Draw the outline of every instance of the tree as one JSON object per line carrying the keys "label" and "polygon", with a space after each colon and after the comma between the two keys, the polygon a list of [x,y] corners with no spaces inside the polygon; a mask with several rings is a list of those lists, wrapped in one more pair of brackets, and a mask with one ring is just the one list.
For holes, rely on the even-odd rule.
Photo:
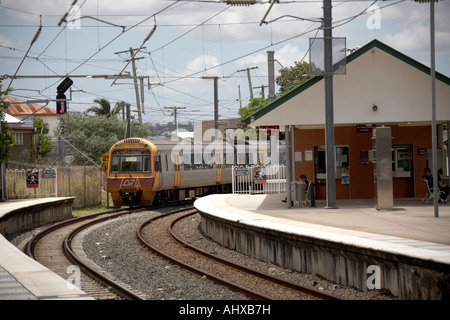
{"label": "tree", "polygon": [[36,129],[36,135],[37,153],[38,157],[43,158],[50,152],[52,151],[54,147],[52,146],[51,139],[50,135],[48,134],[49,132],[48,124],[44,122],[41,118],[34,118],[33,121],[33,125]]}
{"label": "tree", "polygon": [[[71,113],[70,117],[66,118],[65,125],[65,139],[72,142],[76,148],[85,154],[95,162],[100,161],[101,155],[105,153],[118,141],[124,139],[126,127],[126,121],[119,120],[117,117],[109,117],[105,115],[95,116],[78,113]],[[131,135],[135,137],[140,137],[144,138],[149,136],[149,129],[147,125],[132,125],[131,130]],[[77,163],[84,163],[88,160],[76,151],[75,156]]]}
{"label": "tree", "polygon": [[[3,105],[0,109],[0,124],[1,128],[0,135],[0,163],[3,162],[8,161],[11,156],[13,146],[15,141],[14,136],[10,129],[9,125],[5,122],[4,117],[5,119],[5,113]],[[0,101],[3,101],[3,97],[8,94],[9,90],[2,91],[2,84],[0,80]]]}
{"label": "tree", "polygon": [[111,106],[109,101],[103,98],[99,99],[94,99],[93,101],[99,105],[97,106],[93,106],[86,110],[86,113],[92,112],[96,115],[98,116],[102,116],[110,117],[111,115]]}
{"label": "tree", "polygon": [[280,86],[279,90],[278,95],[281,96],[285,94],[294,89],[312,77],[309,74],[309,63],[305,62],[300,63],[296,61],[294,66],[290,67],[286,67],[279,70],[280,75],[276,77],[276,83]]}
{"label": "tree", "polygon": [[[243,107],[238,110],[238,114],[240,115],[241,119],[242,120],[246,118],[264,107],[268,104],[268,99],[264,99],[259,97],[260,98],[255,98],[251,99],[249,104],[247,106]],[[241,121],[240,127],[244,129],[245,127]]]}
{"label": "tree", "polygon": [[[309,64],[306,62],[300,63],[295,61],[295,65],[291,67],[285,67],[279,70],[280,75],[276,77],[276,82],[280,87],[278,92],[277,99],[285,94],[294,89],[312,77],[309,74]],[[241,121],[239,127],[243,129],[247,127],[243,124],[242,120],[248,117],[264,107],[268,104],[268,99],[258,98],[250,99],[250,103],[246,106],[239,109],[238,114],[240,115]]]}

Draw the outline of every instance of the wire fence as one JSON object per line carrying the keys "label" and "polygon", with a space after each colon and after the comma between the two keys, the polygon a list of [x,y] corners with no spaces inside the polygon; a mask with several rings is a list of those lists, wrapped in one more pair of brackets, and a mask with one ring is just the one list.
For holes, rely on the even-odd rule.
{"label": "wire fence", "polygon": [[55,197],[63,197],[68,196],[75,197],[73,207],[77,208],[102,204],[101,194],[102,188],[102,172],[100,167],[96,166],[72,166],[68,165],[49,166],[16,162],[9,161],[6,165],[6,191],[5,195],[6,199],[21,199],[32,198]]}

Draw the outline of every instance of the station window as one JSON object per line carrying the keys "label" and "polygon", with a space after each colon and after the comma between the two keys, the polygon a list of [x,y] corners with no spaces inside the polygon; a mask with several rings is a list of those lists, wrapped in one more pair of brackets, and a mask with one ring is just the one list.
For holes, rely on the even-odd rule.
{"label": "station window", "polygon": [[392,156],[392,165],[393,177],[411,177],[412,159],[412,145],[393,145]]}
{"label": "station window", "polygon": [[[342,172],[347,171],[349,166],[349,146],[335,146],[335,161],[336,165],[335,170],[335,178],[337,179],[341,177]],[[326,150],[325,146],[316,146],[315,149],[315,169],[316,179],[326,179]]]}

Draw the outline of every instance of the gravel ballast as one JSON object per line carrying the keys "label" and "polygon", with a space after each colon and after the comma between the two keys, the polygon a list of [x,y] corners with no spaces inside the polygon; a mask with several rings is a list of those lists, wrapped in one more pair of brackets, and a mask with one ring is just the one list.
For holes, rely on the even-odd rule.
{"label": "gravel ballast", "polygon": [[[136,230],[144,222],[160,213],[153,211],[147,211],[124,217],[89,231],[83,241],[83,247],[86,252],[87,257],[122,281],[144,293],[152,299],[186,299],[193,300],[210,299],[215,300],[238,299],[247,299],[247,297],[212,283],[206,279],[185,271],[143,248],[136,238]],[[270,273],[294,282],[347,299],[355,300],[372,299],[393,299],[393,297],[380,290],[369,292],[364,292],[335,283],[314,275],[300,273],[249,257],[232,250],[227,249],[216,243],[205,238],[199,231],[198,227],[200,219],[198,214],[177,224],[176,230],[189,243],[206,251],[256,269],[262,272]]]}

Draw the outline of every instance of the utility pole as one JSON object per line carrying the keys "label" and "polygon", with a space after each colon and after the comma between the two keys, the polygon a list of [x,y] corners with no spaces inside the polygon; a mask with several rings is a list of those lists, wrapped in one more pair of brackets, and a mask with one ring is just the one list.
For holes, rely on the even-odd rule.
{"label": "utility pole", "polygon": [[144,81],[142,76],[138,78],[140,78],[140,84],[141,106],[142,113],[146,114],[145,113],[144,104]]}
{"label": "utility pole", "polygon": [[244,69],[238,70],[237,71],[237,72],[241,72],[246,71],[247,73],[248,80],[249,86],[250,95],[250,99],[253,99],[253,94],[251,78],[250,74],[250,70],[259,68],[256,66],[254,67],[249,67]]}
{"label": "utility pole", "polygon": [[274,51],[269,51],[267,52],[268,56],[268,74],[269,94],[269,103],[273,102],[275,99],[275,85],[274,66]]}
{"label": "utility pole", "polygon": [[219,76],[204,76],[203,79],[213,79],[214,81],[214,122],[215,136],[215,140],[218,140],[219,136],[218,127],[218,117],[219,119],[218,110],[218,80]]}
{"label": "utility pole", "polygon": [[[138,50],[142,49],[140,48],[133,49],[131,46],[128,51],[115,52],[115,54],[117,54],[129,52],[131,57],[129,61],[131,61],[132,65],[133,79],[135,89],[136,101],[138,116],[139,125],[140,124],[142,124],[142,115],[141,102],[141,98],[143,101],[143,97],[139,98],[139,86],[137,80],[136,68],[135,64],[135,60],[139,60],[145,58],[143,57],[136,58],[135,55],[134,51],[138,51]],[[141,94],[143,93],[142,91]]]}
{"label": "utility pole", "polygon": [[138,118],[139,124],[142,124],[142,118],[140,101],[139,94],[139,90],[137,81],[136,68],[135,64],[135,60],[140,59],[142,59],[142,57],[140,58],[135,58],[133,52],[134,49],[130,47],[130,55],[132,63],[133,75],[133,79],[135,90],[136,97],[136,101],[138,113]]}
{"label": "utility pole", "polygon": [[128,103],[124,105],[126,106],[127,121],[126,134],[126,138],[130,138],[131,136],[131,119],[130,108],[130,104]]}
{"label": "utility pole", "polygon": [[325,106],[325,133],[326,155],[326,172],[327,176],[326,191],[327,208],[336,208],[335,168],[335,156],[334,133],[333,94],[333,74],[332,51],[332,7],[331,0],[323,0],[323,9],[324,17],[323,22],[324,44],[324,68]]}
{"label": "utility pole", "polygon": [[240,108],[242,108],[242,103],[241,94],[240,85],[238,85],[238,89],[239,97]]}
{"label": "utility pole", "polygon": [[264,88],[269,86],[263,85],[260,86],[256,87],[253,87],[254,89],[259,88],[261,88],[261,95],[263,99],[265,99],[265,95]]}
{"label": "utility pole", "polygon": [[136,49],[131,48],[128,50],[124,51],[114,52],[114,54],[118,54],[122,53],[129,52],[130,54],[131,67],[133,68],[133,73],[134,91],[136,95],[136,103],[138,115],[139,124],[143,124],[142,123],[141,99],[139,97],[139,87],[137,81],[136,69],[136,65],[134,61],[137,60],[144,59],[144,57],[136,58],[135,55],[137,55],[133,52],[139,50],[142,48],[138,48]]}
{"label": "utility pole", "polygon": [[177,110],[184,109],[186,109],[186,107],[181,107],[175,106],[173,107],[165,107],[163,108],[173,110],[174,119],[175,127],[175,132],[178,138],[178,129],[177,114]]}

